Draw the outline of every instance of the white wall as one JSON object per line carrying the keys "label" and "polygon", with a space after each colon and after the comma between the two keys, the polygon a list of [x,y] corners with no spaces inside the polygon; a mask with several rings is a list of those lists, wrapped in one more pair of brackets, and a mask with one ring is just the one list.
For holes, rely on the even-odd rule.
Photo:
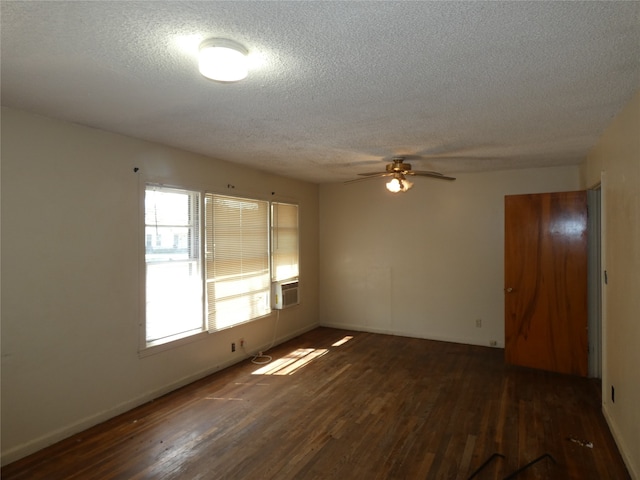
{"label": "white wall", "polygon": [[[455,183],[418,177],[409,193],[393,195],[387,192],[382,179],[346,184],[320,185],[320,299],[320,321],[323,325],[488,346],[492,340],[504,347],[504,318],[503,295],[504,195],[578,190],[580,174],[578,166],[457,175]],[[476,319],[482,319],[482,328],[476,327]]]}
{"label": "white wall", "polygon": [[[605,246],[602,259],[603,268],[608,271],[608,283],[603,289],[604,300],[603,309],[603,411],[633,478],[640,478],[640,212],[640,91],[612,122],[588,156],[585,168],[585,185],[591,186],[600,182],[602,171],[605,177],[602,184],[603,224],[603,242]],[[611,386],[615,387],[615,403],[611,401]]]}
{"label": "white wall", "polygon": [[269,346],[274,335],[275,314],[246,326],[210,335],[202,333],[196,341],[146,357],[139,357],[140,290],[143,237],[140,227],[141,190],[145,176],[193,187],[208,187],[224,192],[228,183],[236,186],[232,193],[267,196],[300,202],[301,226],[301,267],[302,305],[282,312],[276,337],[278,341],[295,336],[317,325],[318,299],[318,185],[282,178],[151,143],[4,108],[2,120],[2,463],[11,461],[188,382],[243,359],[243,352],[230,353],[230,343],[243,337],[250,352]]}

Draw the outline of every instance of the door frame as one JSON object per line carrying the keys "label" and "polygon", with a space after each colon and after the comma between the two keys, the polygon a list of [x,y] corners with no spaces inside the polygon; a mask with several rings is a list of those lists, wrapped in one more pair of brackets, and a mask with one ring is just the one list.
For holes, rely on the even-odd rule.
{"label": "door frame", "polygon": [[607,257],[606,251],[607,227],[606,203],[607,201],[607,185],[606,172],[603,170],[600,177],[600,228],[601,232],[600,239],[600,249],[601,253],[600,257],[601,263],[600,269],[601,301],[601,328],[600,332],[601,340],[601,397],[602,405],[607,406],[609,397],[607,387],[609,385],[607,363],[607,294],[606,283]]}
{"label": "door frame", "polygon": [[603,286],[602,263],[602,238],[601,217],[602,213],[601,184],[599,183],[587,190],[588,214],[588,340],[589,344],[588,377],[602,379],[602,290]]}

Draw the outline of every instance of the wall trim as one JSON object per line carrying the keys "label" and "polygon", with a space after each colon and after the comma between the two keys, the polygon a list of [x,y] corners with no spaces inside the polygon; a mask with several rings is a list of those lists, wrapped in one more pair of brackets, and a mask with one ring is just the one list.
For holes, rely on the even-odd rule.
{"label": "wall trim", "polygon": [[625,464],[630,475],[633,480],[640,480],[639,473],[634,468],[634,466],[631,460],[632,458],[629,452],[630,452],[627,446],[624,442],[623,437],[618,434],[618,429],[613,417],[609,412],[607,404],[603,404],[602,411],[607,424]]}
{"label": "wall trim", "polygon": [[[0,462],[4,466],[54,444],[58,442],[142,405],[178,389],[245,360],[255,355],[247,353],[243,356],[197,372],[182,378],[163,387],[148,392],[110,408],[84,418],[78,421],[2,452]],[[267,343],[255,350],[272,348],[318,327],[318,324],[313,324],[278,338],[273,344]]]}
{"label": "wall trim", "polygon": [[488,341],[481,341],[476,338],[466,337],[467,338],[425,334],[418,334],[411,332],[399,331],[369,327],[360,325],[324,322],[320,322],[319,326],[344,330],[351,330],[371,333],[391,335],[437,341],[487,347],[488,348],[504,348],[502,339],[497,340],[497,346],[490,346]]}

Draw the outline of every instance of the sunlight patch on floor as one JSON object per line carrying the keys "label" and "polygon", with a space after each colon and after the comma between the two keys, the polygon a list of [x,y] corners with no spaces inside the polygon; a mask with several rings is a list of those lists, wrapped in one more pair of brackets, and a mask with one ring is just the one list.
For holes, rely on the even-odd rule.
{"label": "sunlight patch on floor", "polygon": [[352,339],[354,337],[352,336],[345,336],[340,340],[331,345],[334,347],[337,347],[342,345],[346,343]]}
{"label": "sunlight patch on floor", "polygon": [[315,359],[326,354],[330,350],[326,349],[318,349],[308,348],[306,349],[298,349],[279,359],[253,372],[254,375],[291,375]]}
{"label": "sunlight patch on floor", "polygon": [[[329,349],[302,348],[294,351],[279,359],[275,360],[253,372],[252,375],[291,375],[299,370],[314,360],[328,353]],[[343,345],[355,337],[348,335],[333,343],[331,347],[338,347]]]}

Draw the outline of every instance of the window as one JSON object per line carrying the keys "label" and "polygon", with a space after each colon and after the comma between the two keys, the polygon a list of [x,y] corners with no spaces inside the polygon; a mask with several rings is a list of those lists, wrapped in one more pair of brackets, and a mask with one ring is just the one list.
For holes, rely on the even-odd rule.
{"label": "window", "polygon": [[270,297],[269,241],[268,235],[269,215],[269,203],[265,201],[207,194],[205,198],[206,274],[208,322],[209,331],[213,331],[236,325],[271,312]]}
{"label": "window", "polygon": [[[146,249],[145,253],[146,273],[146,323],[145,334],[147,346],[201,331],[203,326],[203,307],[199,224],[200,196],[199,192],[157,187],[147,187],[145,195],[145,227]],[[155,237],[155,242],[147,241]]]}
{"label": "window", "polygon": [[298,265],[299,261],[298,257],[299,253],[298,240],[298,206],[294,204],[280,203],[272,203],[272,224],[271,228],[272,254],[272,281],[282,281],[298,277],[299,273]]}
{"label": "window", "polygon": [[175,188],[147,185],[145,192],[145,230],[144,234],[146,283],[145,347],[151,347],[206,331],[213,332],[247,322],[271,313],[271,282],[298,278],[298,205],[221,195]]}

